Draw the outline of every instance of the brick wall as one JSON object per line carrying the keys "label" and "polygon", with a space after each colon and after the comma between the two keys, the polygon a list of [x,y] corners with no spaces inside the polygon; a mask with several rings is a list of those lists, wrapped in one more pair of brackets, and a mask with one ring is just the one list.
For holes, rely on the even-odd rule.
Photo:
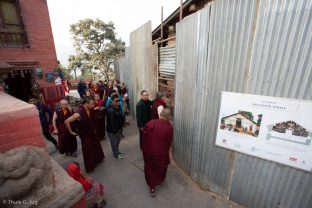
{"label": "brick wall", "polygon": [[42,132],[38,111],[35,106],[26,103],[2,92],[0,92],[0,101],[1,99],[0,108],[0,153],[3,153],[11,149],[17,148],[22,146],[27,145],[46,148],[46,146]]}
{"label": "brick wall", "polygon": [[[57,67],[57,60],[56,53],[50,20],[48,8],[46,0],[19,0],[21,12],[23,19],[24,26],[27,33],[28,41],[31,48],[0,48],[0,60],[5,62],[8,61],[25,61],[29,60],[38,61],[41,68],[45,71],[53,71],[53,69]],[[39,80],[40,85],[41,87],[50,86],[54,85],[54,82],[48,83],[44,78]]]}

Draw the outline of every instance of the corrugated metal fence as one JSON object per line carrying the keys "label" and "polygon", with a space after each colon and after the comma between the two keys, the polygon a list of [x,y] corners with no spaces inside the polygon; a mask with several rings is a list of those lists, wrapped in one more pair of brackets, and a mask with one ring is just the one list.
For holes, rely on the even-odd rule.
{"label": "corrugated metal fence", "polygon": [[[157,90],[157,46],[152,44],[151,27],[151,23],[150,21],[133,31],[130,35],[130,63],[131,73],[130,77],[132,84],[132,94],[130,98],[132,102],[132,106],[134,106],[140,98],[140,91],[144,89],[148,91],[151,98],[154,98]],[[135,110],[133,107],[132,110]],[[133,112],[135,115],[135,111]]]}
{"label": "corrugated metal fence", "polygon": [[124,81],[125,79],[125,57],[119,57],[114,60],[114,70],[116,78],[117,79],[121,81]]}
{"label": "corrugated metal fence", "polygon": [[176,50],[175,46],[170,46],[172,47],[160,47],[159,50],[159,72],[160,78],[167,79],[174,79],[175,77],[175,70],[176,54]]}
{"label": "corrugated metal fence", "polygon": [[311,67],[312,61],[312,1],[306,1],[286,0],[282,1],[260,0],[237,0],[233,1],[223,0],[216,0],[208,5],[202,10],[186,18],[181,22],[177,24],[177,35],[176,49],[177,55],[176,72],[174,152],[174,157],[180,167],[186,171],[200,186],[220,194],[230,199],[249,207],[289,207],[308,208],[312,207],[312,174],[276,163],[224,149],[214,145],[215,141],[220,101],[221,91],[227,91],[311,100],[312,96],[312,72]]}
{"label": "corrugated metal fence", "polygon": [[173,100],[175,88],[175,78],[176,58],[176,47],[174,46],[169,46],[165,47],[160,47],[158,51],[159,51],[158,55],[159,59],[159,66],[158,71],[159,75],[158,80],[158,91],[160,91],[165,92],[167,97]]}

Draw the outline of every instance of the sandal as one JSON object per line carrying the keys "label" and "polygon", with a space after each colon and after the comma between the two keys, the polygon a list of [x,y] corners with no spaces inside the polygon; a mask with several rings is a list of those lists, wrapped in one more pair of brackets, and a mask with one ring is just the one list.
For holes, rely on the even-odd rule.
{"label": "sandal", "polygon": [[152,197],[155,197],[156,196],[156,192],[155,189],[151,188],[150,191]]}

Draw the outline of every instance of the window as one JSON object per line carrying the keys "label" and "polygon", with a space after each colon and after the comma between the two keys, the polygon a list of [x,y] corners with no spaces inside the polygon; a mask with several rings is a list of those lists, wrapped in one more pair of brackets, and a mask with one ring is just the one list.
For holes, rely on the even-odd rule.
{"label": "window", "polygon": [[25,33],[22,20],[19,7],[18,0],[0,0],[0,47],[28,46],[27,45],[27,40],[26,33]]}

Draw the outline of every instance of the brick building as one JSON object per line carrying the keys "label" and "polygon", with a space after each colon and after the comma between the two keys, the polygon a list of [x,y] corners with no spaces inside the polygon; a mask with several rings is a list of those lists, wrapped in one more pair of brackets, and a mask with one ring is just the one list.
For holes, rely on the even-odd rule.
{"label": "brick building", "polygon": [[[58,66],[48,9],[46,0],[0,0],[0,84],[4,86],[8,94],[13,96],[22,100],[26,100],[31,94],[36,93],[38,94],[40,89],[46,102],[55,102],[62,93],[61,86],[55,86],[53,75],[53,71]],[[48,82],[46,77],[49,73],[51,78]]]}

